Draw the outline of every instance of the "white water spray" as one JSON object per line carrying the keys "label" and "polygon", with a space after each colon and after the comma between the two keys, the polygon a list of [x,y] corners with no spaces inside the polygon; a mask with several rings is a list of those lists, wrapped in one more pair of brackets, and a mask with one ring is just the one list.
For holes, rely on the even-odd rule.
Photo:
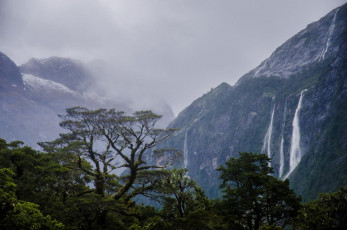
{"label": "white water spray", "polygon": [[289,164],[290,168],[289,171],[285,177],[286,178],[289,176],[299,163],[301,159],[302,155],[301,149],[300,146],[300,136],[299,115],[301,108],[302,104],[303,94],[306,90],[306,89],[301,92],[300,97],[297,108],[296,107],[295,115],[293,121],[293,128],[291,141],[290,160]]}
{"label": "white water spray", "polygon": [[281,131],[281,136],[280,151],[280,160],[279,177],[281,178],[283,174],[284,164],[284,140],[283,135],[284,137],[285,122],[287,111],[287,101],[285,101],[285,106],[283,116],[283,121]]}
{"label": "white water spray", "polygon": [[336,11],[331,24],[329,28],[328,32],[325,38],[325,46],[323,50],[321,51],[316,60],[320,61],[325,59],[325,55],[330,45],[331,36],[332,36],[335,26],[336,17],[338,10],[339,12],[339,7]]}
{"label": "white water spray", "polygon": [[[262,152],[266,152],[264,151],[266,150],[268,157],[271,158],[271,139],[273,126],[273,122],[274,112],[275,107],[274,105],[271,114],[271,119],[266,135],[265,134],[262,150]],[[271,162],[269,162],[269,166],[271,166]]]}
{"label": "white water spray", "polygon": [[184,168],[187,168],[188,164],[188,144],[187,133],[189,132],[186,132],[184,142],[184,146],[183,150],[184,156]]}

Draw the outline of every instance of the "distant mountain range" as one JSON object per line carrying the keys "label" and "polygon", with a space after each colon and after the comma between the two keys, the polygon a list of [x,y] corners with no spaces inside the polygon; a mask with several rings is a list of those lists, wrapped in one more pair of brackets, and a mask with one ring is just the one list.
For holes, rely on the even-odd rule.
{"label": "distant mountain range", "polygon": [[52,57],[45,59],[37,59],[33,58],[19,67],[8,57],[0,51],[0,138],[6,139],[7,141],[20,140],[33,147],[37,147],[36,143],[40,141],[49,141],[58,137],[58,134],[64,132],[59,126],[60,119],[57,114],[64,114],[66,108],[76,106],[84,106],[91,109],[104,108],[115,108],[122,111],[131,112],[138,109],[151,109],[165,116],[160,126],[166,126],[174,117],[171,107],[165,103],[158,104],[157,108],[149,108],[144,105],[143,108],[133,108],[125,102],[116,98],[109,98],[101,97],[93,87],[98,79],[89,71],[88,67],[77,60],[66,58],[56,57]]}
{"label": "distant mountain range", "polygon": [[179,133],[162,146],[179,148],[184,156],[180,165],[189,169],[189,175],[199,183],[210,197],[218,197],[219,173],[215,170],[230,157],[237,157],[239,152],[253,152],[266,154],[272,158],[271,166],[275,169],[274,176],[284,179],[290,177],[291,185],[305,200],[316,197],[318,193],[337,190],[339,186],[347,184],[347,3],[329,13],[318,21],[309,25],[274,51],[272,55],[257,67],[246,74],[233,86],[223,83],[217,87],[196,100],[179,114],[177,118],[169,126],[175,128],[180,128]]}

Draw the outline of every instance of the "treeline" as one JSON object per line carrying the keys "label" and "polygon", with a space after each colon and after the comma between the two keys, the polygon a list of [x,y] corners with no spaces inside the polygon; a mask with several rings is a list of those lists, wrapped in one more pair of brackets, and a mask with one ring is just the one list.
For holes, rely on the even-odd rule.
{"label": "treeline", "polygon": [[[92,110],[78,107],[68,109],[61,124],[68,132],[61,135],[57,140],[39,144],[44,148],[44,152],[38,152],[18,141],[9,143],[0,138],[0,229],[165,229],[314,229],[344,229],[347,225],[347,188],[342,188],[334,193],[321,195],[317,200],[302,204],[300,198],[290,189],[288,180],[282,181],[271,176],[272,169],[269,165],[270,160],[266,155],[251,153],[240,153],[238,158],[230,158],[225,164],[217,169],[220,173],[222,198],[211,201],[190,177],[186,169],[174,168],[176,162],[181,163],[180,153],[171,149],[152,149],[175,133],[177,129],[156,129],[156,123],[161,117],[149,111],[140,111],[130,115],[114,110]],[[160,206],[155,207],[142,204],[138,201],[144,198],[156,201]]]}

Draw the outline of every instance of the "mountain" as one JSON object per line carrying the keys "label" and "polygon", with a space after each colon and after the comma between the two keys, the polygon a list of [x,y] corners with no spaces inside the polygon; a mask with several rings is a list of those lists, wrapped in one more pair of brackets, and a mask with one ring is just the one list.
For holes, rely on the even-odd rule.
{"label": "mountain", "polygon": [[30,74],[38,77],[56,82],[64,85],[73,90],[80,92],[85,92],[92,82],[92,77],[91,75],[80,61],[68,58],[56,57],[51,57],[49,58],[41,59],[31,58],[27,63],[20,65],[20,71],[23,73]]}
{"label": "mountain", "polygon": [[[94,108],[105,106],[106,101],[94,95],[77,91],[68,87],[68,86],[58,82],[26,73],[21,73],[20,70],[13,61],[4,54],[0,53],[1,58],[0,61],[0,111],[1,115],[0,122],[0,137],[9,141],[18,140],[25,141],[26,144],[37,147],[36,143],[40,141],[51,140],[58,137],[58,133],[63,132],[59,125],[60,119],[56,114],[63,114],[67,107],[78,106],[86,106]],[[42,75],[45,72],[41,71]]]}
{"label": "mountain", "polygon": [[[60,119],[57,114],[64,114],[66,108],[77,106],[83,106],[91,109],[104,108],[115,108],[122,111],[131,112],[135,111],[125,101],[115,98],[110,98],[100,97],[92,87],[97,79],[88,71],[88,67],[76,60],[58,57],[52,57],[44,59],[37,59],[33,58],[19,67],[8,57],[0,51],[0,138],[6,139],[7,141],[20,140],[33,147],[38,147],[36,143],[42,141],[51,141],[58,137],[58,134],[64,132],[59,126]],[[155,108],[142,108],[145,109],[152,109],[159,112],[164,115],[162,126],[166,126],[174,117],[171,107],[165,103],[161,103]]]}
{"label": "mountain", "polygon": [[14,62],[10,59],[4,54],[0,52],[0,90],[4,90],[9,87],[23,87],[23,83],[20,72]]}
{"label": "mountain", "polygon": [[177,118],[169,126],[173,128],[180,128],[179,132],[161,147],[173,147],[180,150],[184,154],[180,165],[189,169],[189,175],[198,182],[210,197],[219,197],[218,187],[220,183],[217,168],[229,158],[238,156],[238,152],[251,152],[264,153],[272,158],[271,166],[275,169],[274,176],[284,179],[289,178],[292,186],[298,194],[302,196],[304,200],[315,198],[318,193],[336,190],[341,185],[347,186],[347,38],[347,3],[329,13],[318,21],[309,25],[274,51],[272,55],[257,67],[246,74],[233,86],[223,83],[217,87],[196,100],[179,114]]}

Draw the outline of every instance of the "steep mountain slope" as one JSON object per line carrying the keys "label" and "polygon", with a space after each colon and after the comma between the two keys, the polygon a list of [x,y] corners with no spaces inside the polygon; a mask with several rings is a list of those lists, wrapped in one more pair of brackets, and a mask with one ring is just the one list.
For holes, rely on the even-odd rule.
{"label": "steep mountain slope", "polygon": [[1,91],[5,90],[10,87],[23,87],[23,83],[20,72],[14,62],[10,59],[4,54],[0,52],[0,86]]}
{"label": "steep mountain slope", "polygon": [[274,175],[281,178],[290,178],[293,187],[305,199],[313,198],[320,192],[334,191],[340,185],[347,185],[347,126],[347,62],[347,3],[343,6],[334,10],[317,22],[308,25],[306,29],[291,38],[280,47],[266,60],[253,70],[246,74],[233,86],[224,83],[201,97],[180,113],[178,117],[171,123],[170,127],[181,128],[180,132],[163,146],[174,147],[182,151],[184,158],[181,163],[189,169],[190,176],[198,181],[209,195],[213,197],[218,196],[218,174],[215,169],[222,164],[231,156],[236,156],[241,151],[263,152],[273,159],[271,164],[275,170]]}

